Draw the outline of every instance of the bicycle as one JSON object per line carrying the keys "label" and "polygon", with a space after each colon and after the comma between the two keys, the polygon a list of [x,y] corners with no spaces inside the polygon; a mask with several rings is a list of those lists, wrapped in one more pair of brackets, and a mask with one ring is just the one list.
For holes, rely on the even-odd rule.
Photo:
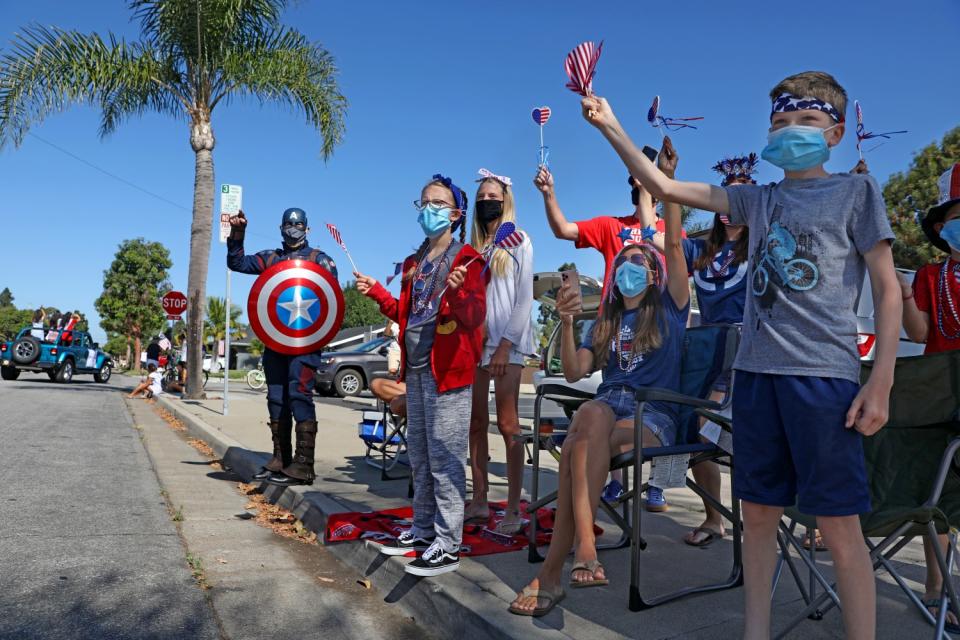
{"label": "bicycle", "polygon": [[801,258],[777,261],[769,252],[764,254],[753,275],[752,282],[752,289],[755,296],[763,296],[769,284],[770,274],[766,266],[769,265],[785,286],[797,291],[805,291],[814,287],[818,283],[819,273],[817,267],[811,261]]}
{"label": "bicycle", "polygon": [[257,391],[262,390],[265,386],[266,381],[263,369],[262,359],[258,361],[257,368],[249,371],[246,376],[246,381],[248,385],[252,390]]}
{"label": "bicycle", "polygon": [[[161,386],[164,391],[168,391],[170,384],[178,380],[178,376],[175,365],[173,363],[173,358],[168,357],[163,369],[163,376],[161,380]],[[207,370],[203,370],[203,388],[206,388],[209,378],[209,373]]]}

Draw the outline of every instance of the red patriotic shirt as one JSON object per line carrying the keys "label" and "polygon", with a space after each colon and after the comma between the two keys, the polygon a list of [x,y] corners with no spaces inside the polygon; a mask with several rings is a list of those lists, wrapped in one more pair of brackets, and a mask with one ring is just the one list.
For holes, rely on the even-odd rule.
{"label": "red patriotic shirt", "polygon": [[[960,263],[948,258],[946,283],[947,291],[940,291],[940,279],[943,263],[929,264],[922,267],[916,273],[913,284],[914,296],[918,309],[929,315],[929,330],[924,354],[929,354],[960,349],[960,324],[957,320],[960,315]],[[952,338],[946,336],[958,336]]]}
{"label": "red patriotic shirt", "polygon": [[[624,241],[618,236],[624,228],[644,228],[637,216],[631,215],[622,217],[600,216],[588,220],[575,222],[578,228],[578,239],[575,245],[578,249],[587,248],[593,248],[599,251],[604,256],[605,268],[603,282],[605,298],[607,282],[616,256],[624,246]],[[656,232],[665,233],[665,221],[658,217],[655,224]],[[684,231],[683,237],[687,237]]]}

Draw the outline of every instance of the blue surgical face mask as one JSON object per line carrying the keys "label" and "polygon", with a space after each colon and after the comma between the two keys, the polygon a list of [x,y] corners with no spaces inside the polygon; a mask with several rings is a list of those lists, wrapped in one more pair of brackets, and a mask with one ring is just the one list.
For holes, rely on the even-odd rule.
{"label": "blue surgical face mask", "polygon": [[451,226],[450,216],[452,209],[449,207],[440,207],[430,204],[420,210],[418,217],[418,221],[424,233],[427,237],[434,238],[442,234],[447,228]]}
{"label": "blue surgical face mask", "polygon": [[634,297],[641,294],[649,286],[648,270],[644,267],[628,261],[619,266],[616,271],[615,280],[616,286],[624,297]]}
{"label": "blue surgical face mask", "polygon": [[837,125],[824,129],[815,126],[797,125],[790,125],[768,133],[768,144],[761,153],[761,157],[771,163],[787,171],[800,171],[812,168],[825,163],[830,158],[830,149],[825,138],[825,133]]}
{"label": "blue surgical face mask", "polygon": [[960,251],[960,219],[954,219],[945,223],[940,232],[940,238],[944,240],[953,250]]}

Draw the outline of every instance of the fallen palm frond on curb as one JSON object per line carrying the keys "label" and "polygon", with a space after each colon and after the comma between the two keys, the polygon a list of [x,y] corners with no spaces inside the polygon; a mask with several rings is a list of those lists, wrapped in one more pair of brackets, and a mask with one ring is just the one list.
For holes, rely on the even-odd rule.
{"label": "fallen palm frond on curb", "polygon": [[317,544],[317,534],[305,527],[301,521],[291,512],[270,502],[263,496],[258,486],[241,482],[237,484],[238,490],[250,500],[245,507],[248,511],[256,509],[257,513],[253,518],[259,525],[269,528],[279,535],[308,544]]}

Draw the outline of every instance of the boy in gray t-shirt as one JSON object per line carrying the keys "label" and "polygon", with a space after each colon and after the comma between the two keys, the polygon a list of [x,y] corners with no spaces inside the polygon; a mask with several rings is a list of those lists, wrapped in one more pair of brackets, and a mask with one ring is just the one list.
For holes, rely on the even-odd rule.
{"label": "boy in gray t-shirt", "polygon": [[[734,491],[744,504],[745,638],[768,638],[770,629],[770,589],[776,561],[776,532],[784,507],[797,504],[801,511],[815,516],[835,563],[847,637],[872,638],[875,633],[875,582],[857,515],[870,509],[861,437],[874,434],[886,423],[902,306],[891,250],[892,235],[878,184],[869,175],[829,174],[822,167],[844,134],[847,94],[830,74],[806,71],[783,80],[773,90],[769,137],[761,157],[783,169],[785,178],[777,184],[722,187],[668,179],[634,146],[604,99],[594,96],[582,99],[584,117],[601,131],[634,175],[656,198],[730,216],[730,223],[750,226],[749,283],[742,342],[737,357],[733,413],[735,450]],[[855,301],[866,267],[872,282],[877,333],[875,365],[869,381],[860,388]]]}

